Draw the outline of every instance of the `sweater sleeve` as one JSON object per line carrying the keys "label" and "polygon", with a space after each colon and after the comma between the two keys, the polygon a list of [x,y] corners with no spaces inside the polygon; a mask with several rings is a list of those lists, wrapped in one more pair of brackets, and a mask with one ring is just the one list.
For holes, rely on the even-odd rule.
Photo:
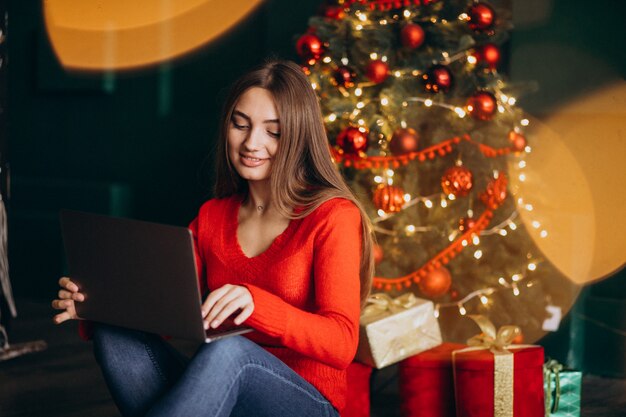
{"label": "sweater sleeve", "polygon": [[315,297],[315,310],[311,312],[305,311],[291,305],[276,295],[254,285],[246,284],[253,297],[255,309],[246,323],[252,327],[280,340],[286,347],[338,369],[345,369],[352,361],[357,349],[360,308],[360,294],[361,221],[360,212],[356,206],[351,203],[341,205],[331,212],[318,231],[313,244],[313,274]]}

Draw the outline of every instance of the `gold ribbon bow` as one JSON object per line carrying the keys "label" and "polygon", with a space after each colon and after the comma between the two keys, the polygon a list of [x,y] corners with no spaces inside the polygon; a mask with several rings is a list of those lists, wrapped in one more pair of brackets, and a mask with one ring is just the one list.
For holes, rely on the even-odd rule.
{"label": "gold ribbon bow", "polygon": [[[546,414],[551,413],[555,413],[558,411],[558,407],[560,399],[561,392],[560,383],[560,373],[563,369],[563,365],[557,361],[551,358],[544,366],[545,379],[547,380],[546,399]],[[552,403],[551,412],[550,409],[550,403],[552,398],[551,381],[551,375],[553,372],[555,375],[555,393],[554,402]]]}
{"label": "gold ribbon bow", "polygon": [[396,298],[392,298],[388,294],[382,293],[376,293],[369,296],[367,300],[368,305],[364,308],[362,316],[366,319],[370,319],[383,313],[396,313],[413,307],[418,301],[417,297],[412,293],[406,293]]}
{"label": "gold ribbon bow", "polygon": [[474,336],[467,340],[467,344],[471,347],[453,352],[453,362],[457,353],[479,350],[490,350],[494,355],[494,417],[513,417],[513,402],[514,360],[513,353],[507,349],[515,337],[521,333],[521,329],[517,326],[503,326],[497,330],[493,324],[487,317],[479,315],[469,315],[481,329],[482,333]]}
{"label": "gold ribbon bow", "polygon": [[500,327],[497,331],[494,325],[487,317],[479,315],[469,315],[470,318],[473,319],[483,332],[468,339],[467,344],[473,347],[480,347],[488,349],[494,353],[499,353],[508,352],[506,347],[509,346],[516,337],[521,334],[521,330],[518,326],[508,325]]}

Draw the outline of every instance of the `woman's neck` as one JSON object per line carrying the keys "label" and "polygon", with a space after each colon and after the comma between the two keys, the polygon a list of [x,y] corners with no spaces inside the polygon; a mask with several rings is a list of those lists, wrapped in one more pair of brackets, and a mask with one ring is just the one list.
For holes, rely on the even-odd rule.
{"label": "woman's neck", "polygon": [[248,195],[246,199],[245,204],[251,211],[255,211],[259,214],[266,214],[271,207],[271,192],[268,184],[261,184],[249,182],[248,191]]}

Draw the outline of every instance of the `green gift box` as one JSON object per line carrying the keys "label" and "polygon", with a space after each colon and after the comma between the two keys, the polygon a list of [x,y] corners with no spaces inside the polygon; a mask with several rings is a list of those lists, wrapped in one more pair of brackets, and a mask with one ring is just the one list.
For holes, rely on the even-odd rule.
{"label": "green gift box", "polygon": [[567,370],[555,360],[549,360],[544,366],[544,384],[546,407],[545,417],[580,417],[581,390],[582,376],[581,371]]}

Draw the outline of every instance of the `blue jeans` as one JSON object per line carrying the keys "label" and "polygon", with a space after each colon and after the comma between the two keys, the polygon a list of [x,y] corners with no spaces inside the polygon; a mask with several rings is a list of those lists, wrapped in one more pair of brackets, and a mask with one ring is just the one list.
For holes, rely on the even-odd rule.
{"label": "blue jeans", "polygon": [[124,416],[164,416],[173,417],[226,416],[339,417],[338,411],[314,387],[277,358],[256,344],[241,336],[233,336],[200,346],[192,359],[187,358],[158,336],[141,332],[96,323],[93,337],[94,352],[114,401]]}

